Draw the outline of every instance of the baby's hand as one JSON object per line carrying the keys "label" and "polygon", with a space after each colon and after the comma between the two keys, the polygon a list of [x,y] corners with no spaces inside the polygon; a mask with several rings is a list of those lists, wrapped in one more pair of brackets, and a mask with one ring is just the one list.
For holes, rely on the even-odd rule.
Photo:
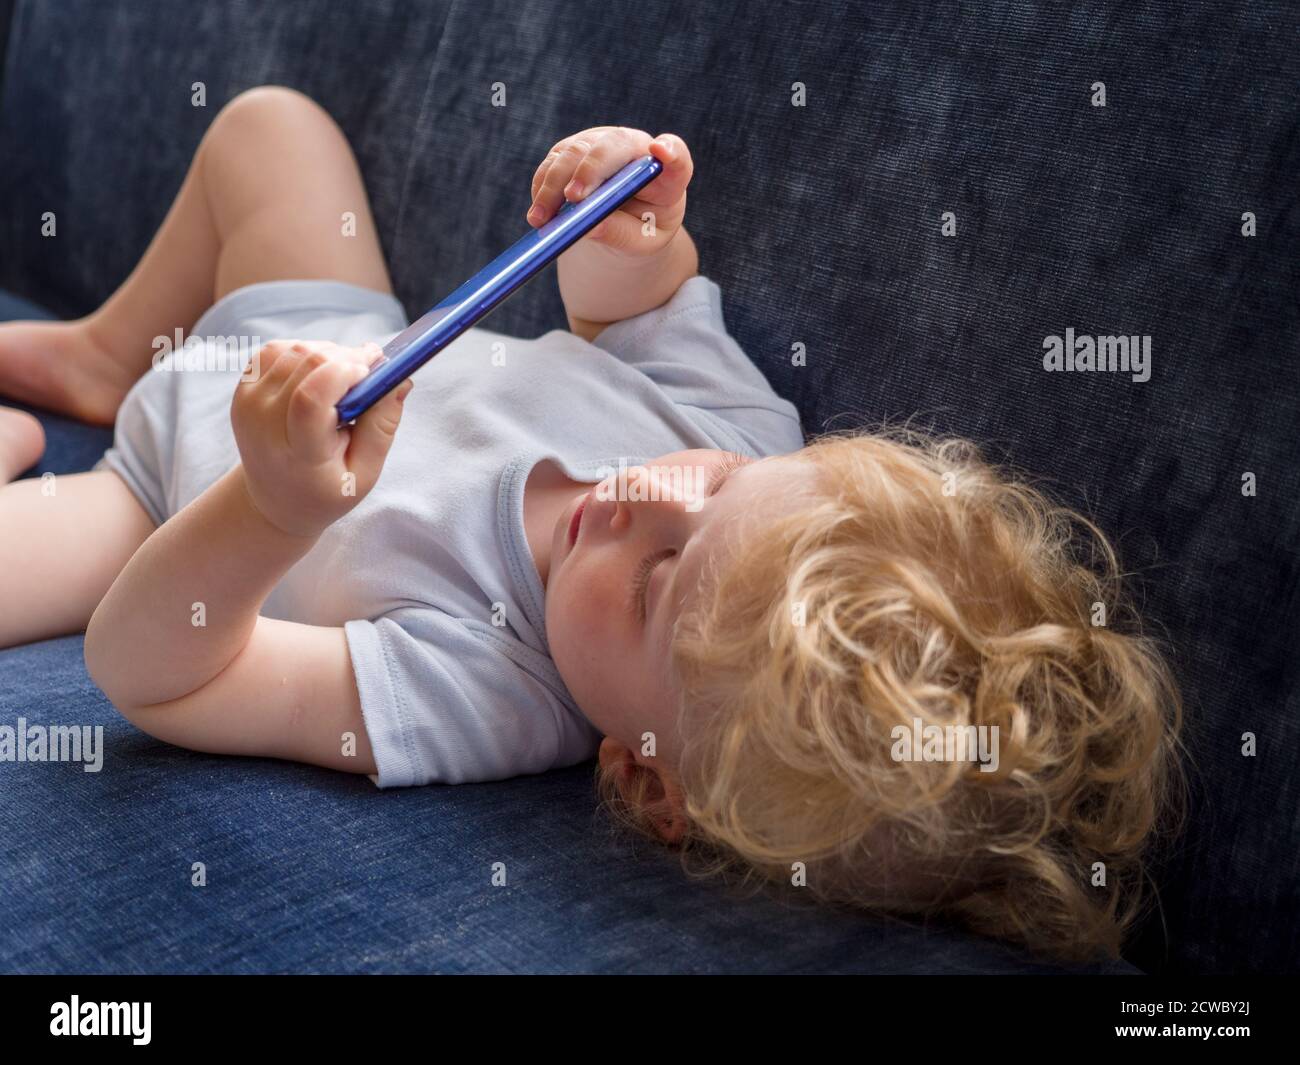
{"label": "baby's hand", "polygon": [[414,382],[408,380],[388,394],[350,427],[338,428],[336,404],[350,388],[363,378],[381,353],[377,344],[349,349],[330,342],[278,340],[261,347],[259,376],[236,387],[231,416],[250,499],[263,517],[289,535],[314,537],[350,510],[370,491],[380,474],[401,418],[402,403]]}
{"label": "baby's hand", "polygon": [[629,162],[650,153],[664,165],[660,175],[587,234],[583,241],[591,241],[629,255],[651,255],[668,243],[683,224],[686,205],[686,190],[693,173],[693,162],[684,140],[670,133],[654,138],[642,130],[604,126],[585,130],[557,142],[539,166],[532,181],[532,205],[526,217],[530,224],[538,228],[554,217],[566,199],[576,203]]}

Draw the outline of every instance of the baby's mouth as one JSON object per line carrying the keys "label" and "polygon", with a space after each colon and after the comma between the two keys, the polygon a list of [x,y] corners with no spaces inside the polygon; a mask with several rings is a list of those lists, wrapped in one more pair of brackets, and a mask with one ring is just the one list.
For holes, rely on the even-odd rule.
{"label": "baby's mouth", "polygon": [[580,532],[582,518],[590,498],[590,491],[583,498],[576,509],[571,519],[568,532],[568,543],[571,548],[576,543]]}

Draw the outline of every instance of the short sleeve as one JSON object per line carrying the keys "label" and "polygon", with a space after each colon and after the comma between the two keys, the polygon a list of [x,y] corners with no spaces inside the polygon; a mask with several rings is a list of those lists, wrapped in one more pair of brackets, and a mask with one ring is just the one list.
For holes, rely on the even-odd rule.
{"label": "short sleeve", "polygon": [[733,448],[762,457],[797,450],[804,444],[797,408],[776,394],[769,383],[725,328],[719,285],[701,274],[686,280],[666,304],[649,312],[611,324],[599,333],[593,343],[646,375],[676,403],[691,412],[712,435],[731,440]]}
{"label": "short sleeve", "polygon": [[379,772],[370,778],[381,788],[499,780],[575,764],[593,756],[601,735],[561,698],[562,681],[548,660],[520,644],[509,654],[509,636],[484,633],[475,626],[432,608],[411,608],[371,621],[348,621],[345,628],[365,724]]}

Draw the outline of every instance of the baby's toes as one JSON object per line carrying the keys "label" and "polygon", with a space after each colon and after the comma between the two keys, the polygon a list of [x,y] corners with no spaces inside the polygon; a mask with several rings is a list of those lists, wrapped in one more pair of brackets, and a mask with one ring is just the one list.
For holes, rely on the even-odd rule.
{"label": "baby's toes", "polygon": [[0,484],[7,483],[31,467],[39,460],[45,449],[45,435],[40,422],[30,414],[11,408],[0,408]]}

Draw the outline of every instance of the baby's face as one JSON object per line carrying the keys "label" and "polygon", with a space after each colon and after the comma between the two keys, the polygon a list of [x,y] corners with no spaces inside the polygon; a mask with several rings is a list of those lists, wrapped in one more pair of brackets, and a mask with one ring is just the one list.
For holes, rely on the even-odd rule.
{"label": "baby's face", "polygon": [[[676,727],[677,690],[670,665],[669,646],[674,622],[693,602],[707,562],[716,556],[723,564],[733,538],[755,531],[754,526],[800,507],[810,471],[797,454],[755,461],[723,451],[693,450],[664,455],[643,466],[629,467],[576,496],[561,514],[554,530],[546,602],[547,629],[553,660],[581,710],[597,728],[632,751],[639,762],[675,768],[680,751]],[[655,734],[656,758],[642,756],[643,733]]]}

